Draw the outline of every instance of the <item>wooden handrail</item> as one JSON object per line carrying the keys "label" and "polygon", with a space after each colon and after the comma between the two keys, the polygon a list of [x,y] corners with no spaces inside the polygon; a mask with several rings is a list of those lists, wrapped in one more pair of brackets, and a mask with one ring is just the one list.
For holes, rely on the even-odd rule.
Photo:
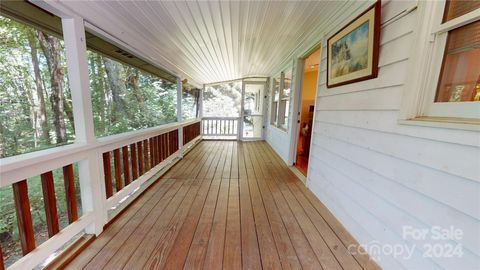
{"label": "wooden handrail", "polygon": [[202,120],[238,120],[241,118],[239,117],[202,117]]}
{"label": "wooden handrail", "polygon": [[[161,126],[137,131],[133,131],[121,134],[100,138],[94,143],[87,144],[85,143],[76,143],[72,144],[19,155],[0,159],[0,187],[8,186],[21,180],[39,175],[47,171],[56,169],[86,159],[89,152],[94,151],[103,153],[125,145],[152,137],[155,134],[162,134],[170,131],[179,129],[185,126],[201,121],[201,118],[168,124]],[[37,165],[42,163],[42,167]]]}

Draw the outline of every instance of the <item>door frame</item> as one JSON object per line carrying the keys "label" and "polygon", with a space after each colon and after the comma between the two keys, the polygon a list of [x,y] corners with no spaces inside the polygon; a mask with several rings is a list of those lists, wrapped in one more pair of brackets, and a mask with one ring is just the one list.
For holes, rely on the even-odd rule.
{"label": "door frame", "polygon": [[[241,111],[240,115],[238,132],[239,132],[238,136],[239,140],[244,141],[251,141],[264,140],[265,136],[265,129],[266,125],[265,124],[266,118],[265,116],[267,107],[266,101],[268,82],[268,78],[261,77],[258,81],[245,81],[245,79],[253,79],[251,78],[243,78],[242,80],[241,107]],[[245,85],[247,84],[260,85],[264,85],[264,88],[262,100],[263,103],[262,108],[262,131],[260,137],[250,138],[245,138],[243,135],[243,127],[244,111]]]}
{"label": "door frame", "polygon": [[[299,135],[300,125],[301,108],[303,89],[304,71],[304,67],[305,59],[318,49],[320,49],[320,56],[318,69],[317,74],[317,82],[315,88],[315,97],[313,117],[312,126],[312,134],[310,144],[311,146],[314,138],[313,133],[315,125],[315,118],[317,109],[317,105],[319,85],[321,69],[322,59],[322,43],[318,42],[305,53],[301,57],[297,58],[296,63],[297,66],[295,75],[296,77],[293,109],[292,112],[292,131],[290,137],[289,165],[295,166],[297,155],[297,151]],[[309,171],[311,171],[307,168],[306,182],[308,181]],[[311,151],[310,151],[308,159],[310,162],[311,155]]]}

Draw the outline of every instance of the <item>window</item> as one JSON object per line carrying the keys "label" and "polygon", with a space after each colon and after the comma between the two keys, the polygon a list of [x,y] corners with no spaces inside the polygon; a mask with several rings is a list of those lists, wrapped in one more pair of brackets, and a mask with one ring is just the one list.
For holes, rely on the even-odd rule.
{"label": "window", "polygon": [[30,25],[37,25],[30,22],[24,24],[24,18],[17,20],[15,16],[9,16],[8,10],[9,6],[5,6],[5,14],[2,5],[2,15],[0,15],[0,79],[1,83],[0,92],[0,158],[7,157],[66,144],[73,143],[75,137],[73,113],[68,78],[64,45],[61,36],[61,24],[59,17],[49,16],[55,22],[60,32],[56,33],[44,30],[45,28]]}
{"label": "window", "polygon": [[167,124],[176,121],[176,105],[177,87],[175,83],[170,82],[150,73],[103,55],[92,50],[88,50],[88,60],[90,84],[95,132],[96,136],[100,137]]}
{"label": "window", "polygon": [[280,76],[273,79],[272,88],[272,97],[271,114],[271,118],[270,123],[275,126],[286,131],[288,127],[288,120],[290,111],[290,107],[291,87],[292,74],[291,70],[286,72],[281,72]]}
{"label": "window", "polygon": [[279,77],[273,78],[272,87],[272,99],[271,112],[270,123],[275,126],[277,126],[277,121],[278,111],[279,105],[278,107],[280,95],[280,86],[281,76],[277,76]]}
{"label": "window", "polygon": [[284,73],[282,79],[283,81],[281,95],[281,99],[279,107],[279,127],[285,130],[287,130],[288,124],[288,120],[290,108],[291,82],[292,77],[291,74],[291,70],[290,72]]}
{"label": "window", "polygon": [[[480,20],[449,31],[443,61],[435,102],[457,102],[480,101],[480,95]],[[448,2],[447,7],[445,12],[446,20],[452,20],[461,14],[453,14],[460,12],[453,8],[459,5],[454,2]],[[468,2],[473,6],[480,6],[480,2]]]}
{"label": "window", "polygon": [[189,119],[193,119],[199,116],[198,113],[198,104],[201,90],[197,88],[192,88],[188,85],[183,88],[182,89],[182,119],[185,120]]}
{"label": "window", "polygon": [[[406,91],[411,91],[405,106],[410,108],[403,108],[403,118],[409,119],[424,118],[435,121],[446,121],[456,123],[478,123],[480,116],[480,1],[461,1],[453,0],[451,1],[429,1],[420,3],[424,16],[420,15],[424,21],[420,25],[418,33],[423,45],[414,58],[417,62],[413,64],[420,70],[414,70],[411,80],[414,87],[408,87]],[[408,103],[418,104],[417,108],[408,106]]]}
{"label": "window", "polygon": [[241,104],[242,96],[242,81],[236,81],[222,84],[206,86],[203,95],[203,117],[240,117]]}

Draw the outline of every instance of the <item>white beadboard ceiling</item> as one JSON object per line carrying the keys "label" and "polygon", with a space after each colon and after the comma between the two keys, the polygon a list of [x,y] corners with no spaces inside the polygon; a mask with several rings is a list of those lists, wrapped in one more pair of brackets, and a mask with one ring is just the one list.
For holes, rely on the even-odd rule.
{"label": "white beadboard ceiling", "polygon": [[[199,84],[229,80],[249,76],[267,76],[278,71],[295,50],[314,34],[319,27],[324,26],[342,9],[351,4],[347,2],[335,1],[287,1],[283,2],[271,1],[236,1],[232,2],[216,1],[190,1],[186,2],[174,1],[64,1],[51,4],[71,11],[82,17],[90,24],[98,28],[138,51],[155,63],[182,77]],[[320,41],[321,37],[317,36],[314,40]]]}

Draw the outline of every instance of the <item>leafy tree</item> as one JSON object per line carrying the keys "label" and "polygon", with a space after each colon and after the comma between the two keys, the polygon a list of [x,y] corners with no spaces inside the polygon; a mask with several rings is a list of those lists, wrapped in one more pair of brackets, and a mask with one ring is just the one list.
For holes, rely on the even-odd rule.
{"label": "leafy tree", "polygon": [[[75,137],[71,95],[69,86],[64,45],[60,38],[0,15],[0,158],[9,157],[29,152],[62,145],[73,142]],[[119,62],[92,51],[87,51],[90,85],[95,131],[99,137],[152,127],[176,121],[176,85],[136,68]],[[11,185],[0,188],[0,242],[7,265],[21,257]],[[40,176],[28,179],[29,197],[37,244],[46,240],[46,225]],[[67,226],[65,194],[61,168],[54,171],[55,184],[58,212],[62,228]],[[79,192],[77,183],[77,199],[80,200]]]}
{"label": "leafy tree", "polygon": [[241,94],[242,85],[241,81],[240,81],[210,86],[208,86],[205,90],[203,98],[203,106],[204,116],[219,117],[237,117],[240,115],[241,99],[242,95]]}

